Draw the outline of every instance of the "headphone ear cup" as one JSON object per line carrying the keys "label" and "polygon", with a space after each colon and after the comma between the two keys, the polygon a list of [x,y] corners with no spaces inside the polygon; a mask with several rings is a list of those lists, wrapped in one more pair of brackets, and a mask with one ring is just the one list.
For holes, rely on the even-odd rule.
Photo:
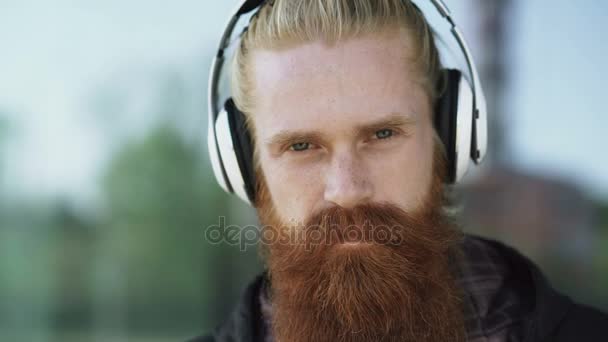
{"label": "headphone ear cup", "polygon": [[448,176],[446,181],[450,183],[456,183],[463,177],[467,170],[470,163],[471,149],[471,145],[473,137],[473,92],[468,82],[459,70],[445,69],[444,74],[446,82],[445,92],[440,97],[437,103],[435,114],[435,125],[438,133],[445,147],[448,161]]}
{"label": "headphone ear cup", "polygon": [[445,87],[435,105],[435,113],[434,122],[435,128],[440,139],[443,144],[446,154],[447,168],[446,183],[454,183],[456,178],[456,142],[457,128],[459,83],[462,76],[460,71],[452,69],[444,69],[442,77]]}
{"label": "headphone ear cup", "polygon": [[245,115],[237,108],[231,97],[226,102],[224,106],[228,115],[228,120],[229,128],[231,133],[233,149],[237,162],[242,180],[245,194],[236,193],[241,197],[247,196],[247,198],[242,198],[250,203],[254,203],[255,193],[255,179],[253,163],[253,145],[250,133],[247,127]]}

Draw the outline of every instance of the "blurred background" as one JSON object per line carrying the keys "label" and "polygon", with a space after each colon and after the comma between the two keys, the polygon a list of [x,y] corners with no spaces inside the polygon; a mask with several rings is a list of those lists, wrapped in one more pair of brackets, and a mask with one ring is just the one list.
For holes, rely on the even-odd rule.
{"label": "blurred background", "polygon": [[[226,216],[226,224],[255,224],[254,211],[221,191],[213,179],[206,151],[206,84],[209,65],[224,25],[237,1],[148,1],[0,0],[0,341],[178,341],[206,332],[226,317],[243,287],[262,267],[253,246],[244,251],[237,246],[211,244],[205,237],[204,229]],[[608,115],[604,112],[605,70],[608,5],[605,1],[446,0],[469,40],[481,70],[490,108],[492,145],[487,163],[470,173],[459,190],[464,230],[506,241],[537,262],[557,288],[580,301],[608,310],[608,136]]]}

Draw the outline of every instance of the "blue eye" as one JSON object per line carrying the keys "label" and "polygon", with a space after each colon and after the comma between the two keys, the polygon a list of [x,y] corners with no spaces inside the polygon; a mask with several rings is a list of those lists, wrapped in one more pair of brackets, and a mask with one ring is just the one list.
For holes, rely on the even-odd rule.
{"label": "blue eye", "polygon": [[378,139],[383,139],[390,138],[392,135],[393,137],[393,131],[390,129],[384,129],[377,131],[375,134]]}
{"label": "blue eye", "polygon": [[290,146],[290,148],[291,150],[299,152],[300,151],[304,151],[310,148],[310,143],[304,142],[302,143],[297,143]]}

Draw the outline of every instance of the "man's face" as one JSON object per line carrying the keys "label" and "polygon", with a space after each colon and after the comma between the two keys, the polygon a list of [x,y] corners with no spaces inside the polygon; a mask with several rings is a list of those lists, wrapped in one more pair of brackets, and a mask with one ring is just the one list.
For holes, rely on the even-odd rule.
{"label": "man's face", "polygon": [[316,42],[278,51],[254,51],[252,61],[255,103],[252,117],[261,170],[256,205],[263,230],[265,257],[271,282],[272,332],[277,341],[463,341],[465,335],[457,288],[449,268],[449,255],[458,240],[458,233],[442,215],[442,185],[444,160],[434,138],[430,101],[416,75],[408,51],[412,50],[406,35],[395,32],[348,40],[329,46]]}
{"label": "man's face", "polygon": [[276,215],[284,222],[303,222],[313,214],[330,207],[350,208],[363,203],[390,203],[409,213],[419,207],[426,196],[431,184],[434,144],[430,102],[418,80],[410,55],[411,45],[406,35],[396,32],[351,39],[328,47],[321,42],[314,42],[278,51],[254,51],[252,59],[252,71],[255,105],[252,117],[261,166]]}

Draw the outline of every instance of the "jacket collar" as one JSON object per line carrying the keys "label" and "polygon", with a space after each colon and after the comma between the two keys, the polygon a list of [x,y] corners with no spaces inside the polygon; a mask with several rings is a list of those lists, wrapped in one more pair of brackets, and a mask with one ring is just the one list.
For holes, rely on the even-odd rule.
{"label": "jacket collar", "polygon": [[[482,302],[487,304],[487,312],[478,312],[478,318],[481,322],[486,337],[490,337],[495,331],[497,317],[502,317],[503,322],[509,320],[513,323],[506,333],[510,336],[518,336],[518,340],[525,341],[543,341],[548,340],[573,304],[569,298],[560,294],[552,288],[546,278],[535,264],[516,250],[500,242],[479,237],[467,236],[464,245],[464,252],[469,265],[479,263],[482,258],[478,252],[480,248],[488,254],[487,258],[496,259],[492,264],[499,265],[500,285],[495,287],[489,292],[476,292],[474,286],[464,286],[465,292],[474,297],[477,303]],[[484,271],[476,270],[472,275],[472,279],[478,278]]]}
{"label": "jacket collar", "polygon": [[[477,315],[474,321],[466,322],[469,330],[476,329],[476,337],[483,341],[497,333],[496,317],[512,316],[513,325],[503,325],[501,329],[521,329],[521,334],[517,333],[524,342],[546,340],[554,331],[572,304],[571,300],[555,291],[537,267],[528,259],[513,249],[499,242],[478,237],[466,236],[464,243],[465,260],[469,260],[470,268],[465,270],[465,280],[462,284],[472,304],[471,311]],[[214,330],[215,341],[236,341],[263,342],[267,332],[266,322],[262,313],[260,300],[262,292],[268,283],[267,273],[263,272],[248,285],[228,320]],[[466,277],[476,278],[482,268],[489,266],[480,259],[479,249],[490,253],[485,256],[500,265],[500,281],[491,292],[477,291],[470,284],[466,284]],[[505,311],[511,304],[515,309]]]}

